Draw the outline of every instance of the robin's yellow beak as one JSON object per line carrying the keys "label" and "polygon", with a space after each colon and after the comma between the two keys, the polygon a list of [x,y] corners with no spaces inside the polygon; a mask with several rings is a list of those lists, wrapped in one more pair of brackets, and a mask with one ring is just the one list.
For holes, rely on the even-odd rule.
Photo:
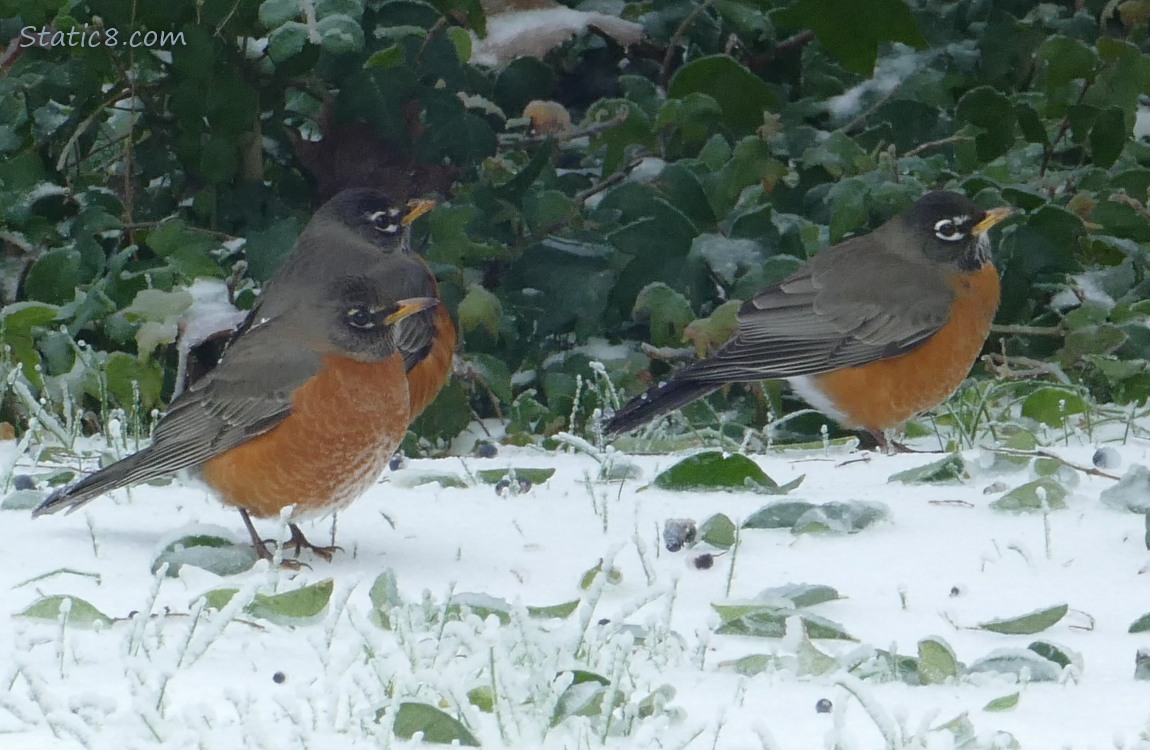
{"label": "robin's yellow beak", "polygon": [[417,297],[397,301],[398,308],[384,319],[385,325],[392,325],[412,315],[434,307],[441,301],[434,297]]}
{"label": "robin's yellow beak", "polygon": [[1013,207],[1000,207],[988,210],[985,217],[977,224],[973,227],[972,232],[975,236],[980,236],[996,225],[1016,212]]}
{"label": "robin's yellow beak", "polygon": [[429,199],[420,199],[407,202],[409,211],[402,219],[401,222],[403,226],[409,226],[417,219],[428,212],[437,205],[437,201]]}

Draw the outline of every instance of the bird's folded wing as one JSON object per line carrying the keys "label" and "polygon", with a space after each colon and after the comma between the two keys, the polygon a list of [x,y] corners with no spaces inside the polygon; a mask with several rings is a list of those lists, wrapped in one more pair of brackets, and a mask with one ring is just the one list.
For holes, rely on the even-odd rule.
{"label": "bird's folded wing", "polygon": [[870,255],[867,259],[866,278],[856,277],[858,266],[850,260],[848,247],[837,247],[823,252],[848,257],[818,257],[798,272],[746,302],[739,311],[737,332],[715,355],[686,367],[675,376],[701,382],[719,383],[812,375],[846,367],[858,366],[908,352],[921,345],[947,322],[954,295],[942,274],[893,255]]}
{"label": "bird's folded wing", "polygon": [[129,482],[159,476],[199,464],[273,428],[291,413],[293,392],[318,373],[322,364],[321,358],[302,345],[274,331],[275,321],[271,321],[249,328],[226,349],[219,365],[172,403],[167,414],[155,431],[148,461],[136,470],[149,476],[125,478]]}

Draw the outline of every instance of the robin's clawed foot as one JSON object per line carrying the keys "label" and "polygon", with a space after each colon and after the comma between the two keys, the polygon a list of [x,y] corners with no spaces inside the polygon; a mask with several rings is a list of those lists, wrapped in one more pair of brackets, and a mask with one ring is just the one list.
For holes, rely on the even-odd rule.
{"label": "robin's clawed foot", "polygon": [[328,562],[330,562],[337,551],[342,552],[343,548],[337,545],[325,546],[319,546],[314,544],[307,540],[300,528],[294,524],[289,524],[289,528],[291,532],[291,537],[288,541],[285,546],[294,546],[297,558],[301,553],[303,548],[307,548],[314,554]]}

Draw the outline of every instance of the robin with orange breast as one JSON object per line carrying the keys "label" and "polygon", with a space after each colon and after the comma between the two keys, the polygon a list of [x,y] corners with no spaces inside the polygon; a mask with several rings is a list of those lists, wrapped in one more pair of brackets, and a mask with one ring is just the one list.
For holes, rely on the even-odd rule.
{"label": "robin with orange breast", "polygon": [[932,192],[870,234],[853,238],[821,251],[796,272],[741,305],[735,334],[714,355],[684,367],[665,383],[628,402],[604,426],[608,435],[626,432],[730,383],[783,378],[810,404],[845,427],[866,430],[885,448],[887,431],[947,400],[968,374],[987,337],[1000,300],[999,276],[991,260],[988,230],[1014,212],[1007,207],[985,211],[964,196],[950,192]]}
{"label": "robin with orange breast", "polygon": [[301,234],[292,253],[265,286],[262,295],[230,341],[216,367],[175,399],[156,427],[151,445],[51,495],[32,515],[75,510],[103,493],[186,469],[194,469],[224,502],[239,509],[257,552],[266,559],[272,556],[250,519],[275,517],[292,505],[289,527],[297,556],[304,547],[329,560],[337,548],[311,545],[296,523],[301,519],[329,514],[353,501],[377,480],[413,420],[427,406],[449,377],[456,338],[450,316],[439,301],[436,279],[410,245],[410,223],[434,204],[424,200],[408,210],[395,206],[377,191],[358,189],[341,192],[320,209]]}

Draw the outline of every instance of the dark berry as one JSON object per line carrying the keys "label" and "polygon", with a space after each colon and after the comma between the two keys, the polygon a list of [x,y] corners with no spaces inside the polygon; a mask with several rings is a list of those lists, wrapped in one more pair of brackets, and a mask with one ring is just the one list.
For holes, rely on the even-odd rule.
{"label": "dark berry", "polygon": [[832,711],[833,705],[829,699],[823,698],[817,701],[815,709],[817,713],[829,713]]}
{"label": "dark berry", "polygon": [[397,452],[392,457],[389,463],[389,469],[392,471],[396,471],[403,467],[405,461],[405,457],[402,452]]}
{"label": "dark berry", "polygon": [[286,680],[286,675],[282,671],[278,671],[273,674],[272,680],[277,684],[283,684]]}
{"label": "dark berry", "polygon": [[713,567],[714,563],[714,556],[708,552],[697,556],[692,561],[695,568],[702,570],[707,570]]}
{"label": "dark berry", "polygon": [[486,442],[482,442],[477,445],[475,449],[475,455],[480,458],[495,458],[498,454],[498,449],[496,445]]}
{"label": "dark berry", "polygon": [[500,495],[505,495],[511,485],[508,479],[504,478],[499,480],[494,487],[496,493]]}
{"label": "dark berry", "polygon": [[685,546],[694,542],[697,533],[696,522],[692,519],[682,519],[668,519],[664,522],[663,537],[666,549],[671,552],[677,552]]}
{"label": "dark berry", "polygon": [[13,488],[18,491],[29,490],[35,489],[36,482],[31,476],[21,474],[13,476]]}
{"label": "dark berry", "polygon": [[527,479],[519,478],[517,484],[518,482],[518,491],[521,493],[525,493],[531,490],[533,486],[531,481]]}

